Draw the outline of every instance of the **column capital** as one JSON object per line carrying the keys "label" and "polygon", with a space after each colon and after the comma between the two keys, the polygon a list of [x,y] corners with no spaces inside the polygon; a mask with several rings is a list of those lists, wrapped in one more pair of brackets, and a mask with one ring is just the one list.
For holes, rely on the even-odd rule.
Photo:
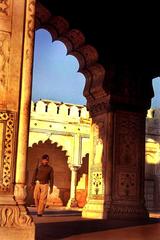
{"label": "column capital", "polygon": [[149,72],[145,72],[143,68],[139,67],[136,68],[132,65],[121,64],[117,65],[111,66],[107,68],[104,79],[100,82],[101,84],[101,89],[98,83],[91,86],[90,91],[90,95],[86,95],[87,101],[87,107],[90,112],[92,117],[111,111],[118,110],[122,110],[140,112],[145,111],[150,108],[151,100],[153,96],[152,80],[152,76]]}
{"label": "column capital", "polygon": [[77,166],[71,165],[69,167],[71,171],[73,171],[77,172],[80,167],[81,166]]}

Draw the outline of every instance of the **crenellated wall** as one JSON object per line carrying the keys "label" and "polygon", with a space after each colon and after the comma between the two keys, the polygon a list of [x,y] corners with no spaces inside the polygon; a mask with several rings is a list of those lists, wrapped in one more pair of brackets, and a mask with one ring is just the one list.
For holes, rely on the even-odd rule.
{"label": "crenellated wall", "polygon": [[89,120],[89,113],[84,105],[78,105],[67,103],[60,102],[56,101],[48,100],[40,100],[36,102],[33,102],[32,100],[31,107],[31,113],[34,114],[34,113],[38,114],[42,114],[44,113],[49,115],[53,117],[53,116],[60,117],[70,118],[80,120],[80,118],[83,119]]}

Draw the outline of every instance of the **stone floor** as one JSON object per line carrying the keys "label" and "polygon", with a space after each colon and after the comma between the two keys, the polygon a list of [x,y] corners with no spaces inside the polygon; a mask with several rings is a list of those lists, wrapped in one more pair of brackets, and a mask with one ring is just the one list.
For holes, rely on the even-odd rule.
{"label": "stone floor", "polygon": [[157,224],[146,225],[135,227],[131,227],[118,229],[102,231],[89,233],[87,234],[81,234],[76,236],[76,235],[70,237],[64,238],[67,240],[99,240],[103,239],[112,240],[160,240],[160,223],[155,223]]}
{"label": "stone floor", "polygon": [[101,220],[85,219],[81,218],[81,213],[78,209],[74,210],[56,209],[46,209],[44,216],[37,218],[35,208],[28,208],[33,218],[36,225],[36,240],[56,240],[54,239],[79,240],[99,240],[103,239],[112,240],[160,240],[160,214],[154,213],[150,213],[150,222],[132,221],[115,221]]}

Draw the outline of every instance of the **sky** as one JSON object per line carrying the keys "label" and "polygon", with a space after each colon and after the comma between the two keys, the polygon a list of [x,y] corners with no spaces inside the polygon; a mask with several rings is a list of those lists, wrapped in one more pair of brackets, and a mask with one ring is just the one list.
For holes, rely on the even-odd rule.
{"label": "sky", "polygon": [[33,101],[36,101],[40,99],[47,99],[69,103],[79,104],[86,105],[86,100],[83,95],[83,91],[85,83],[85,78],[82,73],[78,72],[79,66],[78,60],[73,56],[67,54],[67,50],[65,46],[62,42],[58,41],[53,41],[52,43],[52,38],[49,32],[45,30],[37,30],[35,36],[34,60],[33,71],[32,98]]}
{"label": "sky", "polygon": [[[62,42],[58,41],[52,41],[52,38],[49,32],[43,29],[39,29],[41,30],[36,31],[35,37],[34,60],[33,74],[32,95],[32,100],[37,101],[40,99],[46,99],[68,103],[80,104],[85,105],[87,101],[83,95],[83,91],[85,83],[85,78],[82,73],[78,72],[79,66],[78,60],[73,56],[67,54],[67,50],[65,46]],[[152,108],[160,108],[160,77],[153,79],[153,87],[155,96],[152,98],[151,105]]]}
{"label": "sky", "polygon": [[154,81],[152,82],[154,91],[154,97],[152,99],[151,103],[151,107],[156,108],[160,108],[160,77],[158,77],[152,80]]}

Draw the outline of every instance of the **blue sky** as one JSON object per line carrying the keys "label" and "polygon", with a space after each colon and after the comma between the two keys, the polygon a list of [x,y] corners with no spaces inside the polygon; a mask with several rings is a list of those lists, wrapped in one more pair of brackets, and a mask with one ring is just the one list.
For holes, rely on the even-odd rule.
{"label": "blue sky", "polygon": [[35,37],[34,62],[33,75],[32,96],[32,100],[36,101],[40,99],[49,99],[57,101],[63,101],[61,102],[80,104],[86,104],[86,100],[83,95],[83,91],[85,83],[85,78],[83,74],[79,72],[77,72],[79,68],[79,64],[76,58],[70,55],[66,55],[67,51],[65,46],[62,42],[58,41],[52,41],[51,35],[45,30],[37,30]]}
{"label": "blue sky", "polygon": [[[76,58],[70,55],[67,55],[67,51],[65,46],[62,42],[58,41],[52,41],[51,35],[46,30],[42,29],[37,31],[36,30],[35,38],[34,61],[33,75],[32,96],[32,100],[36,101],[40,99],[47,99],[69,103],[80,104],[86,104],[86,100],[83,95],[83,91],[85,83],[85,78],[82,73],[78,72],[79,64]],[[152,108],[160,108],[160,78],[153,79],[153,85],[155,96],[152,100]]]}
{"label": "blue sky", "polygon": [[156,77],[158,78],[153,79],[153,83],[154,95],[155,95],[152,99],[151,106],[154,108],[160,108],[160,77]]}

